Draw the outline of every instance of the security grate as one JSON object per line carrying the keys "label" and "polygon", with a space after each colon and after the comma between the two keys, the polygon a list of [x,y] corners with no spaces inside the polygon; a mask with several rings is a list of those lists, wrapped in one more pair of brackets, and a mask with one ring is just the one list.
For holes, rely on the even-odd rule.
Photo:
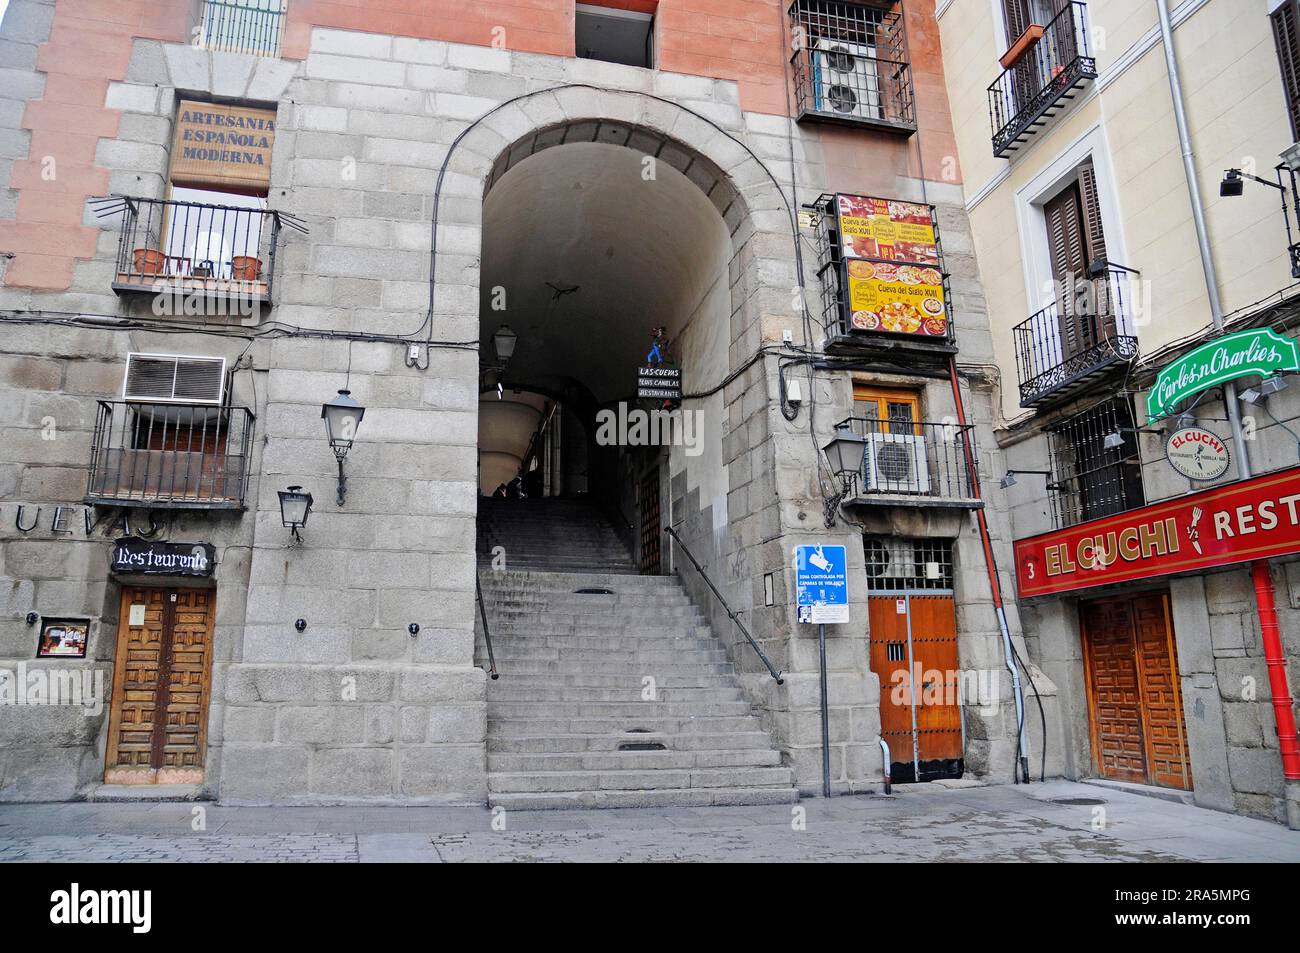
{"label": "security grate", "polygon": [[952,544],[950,540],[866,536],[863,541],[868,591],[952,590],[953,586],[953,569]]}
{"label": "security grate", "polygon": [[888,2],[850,2],[846,0],[796,0],[790,8],[794,72],[799,119],[815,118],[854,124],[868,124],[909,134],[916,130],[914,98],[901,5]]}
{"label": "security grate", "polygon": [[204,0],[198,37],[202,45],[206,49],[275,57],[279,55],[287,0]]}
{"label": "security grate", "polygon": [[[1101,517],[1116,514],[1145,504],[1141,475],[1141,462],[1131,408],[1126,398],[1113,398],[1073,416],[1048,429],[1052,478],[1051,495],[1055,524],[1058,528]],[[1107,442],[1118,444],[1108,448]]]}

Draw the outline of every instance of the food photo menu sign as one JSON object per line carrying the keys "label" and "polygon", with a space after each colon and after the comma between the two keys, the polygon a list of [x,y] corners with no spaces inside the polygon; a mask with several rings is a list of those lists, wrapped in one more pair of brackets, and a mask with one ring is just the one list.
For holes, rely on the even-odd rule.
{"label": "food photo menu sign", "polygon": [[836,196],[839,230],[843,253],[847,261],[851,329],[856,332],[893,333],[947,338],[948,318],[932,210],[931,206],[864,196],[841,194]]}

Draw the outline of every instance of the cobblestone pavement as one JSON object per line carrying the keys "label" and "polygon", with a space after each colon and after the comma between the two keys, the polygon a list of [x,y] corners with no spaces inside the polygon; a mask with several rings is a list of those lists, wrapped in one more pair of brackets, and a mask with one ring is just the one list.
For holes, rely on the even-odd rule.
{"label": "cobblestone pavement", "polygon": [[946,861],[1155,862],[1201,860],[1300,862],[1300,835],[1277,825],[1093,785],[1053,782],[1044,785],[944,788],[934,785],[899,787],[895,796],[811,799],[794,806],[493,813],[482,807],[234,807],[187,803],[85,803],[0,806],[0,861],[102,862],[199,861],[313,862],[634,861]]}

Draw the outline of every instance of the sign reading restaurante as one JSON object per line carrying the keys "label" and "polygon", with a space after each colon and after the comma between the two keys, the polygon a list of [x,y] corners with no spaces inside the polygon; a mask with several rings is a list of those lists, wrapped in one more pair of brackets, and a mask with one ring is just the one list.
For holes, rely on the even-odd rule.
{"label": "sign reading restaurante", "polygon": [[1279,372],[1300,371],[1300,347],[1294,339],[1283,337],[1267,327],[1241,331],[1212,340],[1196,348],[1161,370],[1147,396],[1148,424],[1170,414],[1180,402],[1212,387],[1249,375],[1270,376]]}
{"label": "sign reading restaurante", "polygon": [[1018,589],[1023,599],[1300,553],[1300,466],[1017,541],[1015,555]]}
{"label": "sign reading restaurante", "polygon": [[127,537],[116,540],[112,554],[111,568],[114,573],[131,573],[207,577],[212,575],[215,559],[215,547],[206,543],[175,543],[147,540],[134,537]]}

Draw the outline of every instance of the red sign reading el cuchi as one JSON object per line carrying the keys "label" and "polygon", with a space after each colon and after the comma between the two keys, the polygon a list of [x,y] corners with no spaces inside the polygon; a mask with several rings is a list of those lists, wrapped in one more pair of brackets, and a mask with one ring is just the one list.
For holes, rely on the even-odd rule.
{"label": "red sign reading el cuchi", "polygon": [[1300,553],[1300,466],[1077,525],[1014,542],[1019,596],[1027,598]]}

